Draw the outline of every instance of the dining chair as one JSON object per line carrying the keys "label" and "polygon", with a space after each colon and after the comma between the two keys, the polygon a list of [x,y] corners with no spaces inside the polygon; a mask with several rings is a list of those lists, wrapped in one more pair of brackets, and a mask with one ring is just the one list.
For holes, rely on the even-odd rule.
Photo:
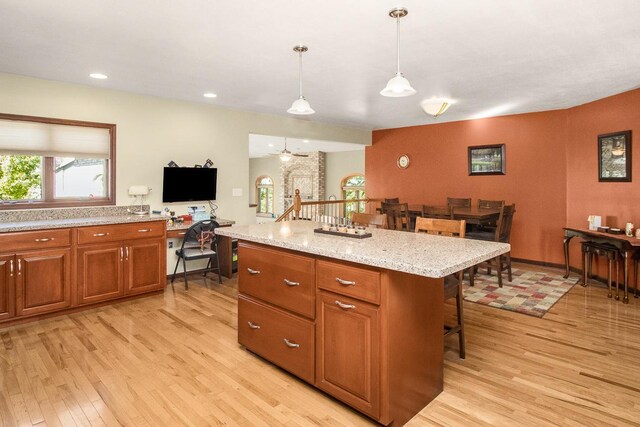
{"label": "dining chair", "polygon": [[385,203],[399,203],[399,198],[384,198],[383,201]]}
{"label": "dining chair", "polygon": [[388,229],[387,220],[387,214],[377,214],[357,213],[353,213],[351,219],[352,225],[359,225],[377,228]]}
{"label": "dining chair", "polygon": [[489,200],[479,199],[478,202],[478,208],[481,209],[497,209],[501,208],[505,205],[505,201],[503,200]]}
{"label": "dining chair", "polygon": [[[455,297],[456,301],[457,317],[457,325],[452,327],[445,325],[445,337],[457,333],[459,337],[459,355],[462,360],[466,355],[465,350],[462,285],[464,271],[462,270],[444,278],[444,302]],[[429,234],[465,238],[465,233],[466,225],[464,220],[455,220],[417,217],[416,220],[415,233],[425,232]]]}
{"label": "dining chair", "polygon": [[[516,211],[515,204],[502,206],[495,231],[482,231],[470,232],[466,234],[466,238],[506,243],[510,243],[510,239],[513,217]],[[499,287],[502,287],[502,272],[506,266],[508,277],[508,281],[512,282],[512,268],[510,252],[508,252],[471,268],[470,275],[470,285],[474,287],[474,279],[476,267],[487,267],[487,274],[491,274],[491,269],[495,266],[497,273]],[[503,257],[505,262],[503,265]]]}
{"label": "dining chair", "polygon": [[449,207],[456,208],[456,207],[469,208],[471,207],[471,198],[452,198],[448,197],[447,200],[447,204]]}
{"label": "dining chair", "polygon": [[387,216],[388,229],[403,231],[410,231],[411,224],[409,216],[408,203],[383,203],[381,205],[381,213]]}
{"label": "dining chair", "polygon": [[[186,262],[190,261],[204,259],[210,259],[203,274],[204,275],[211,271],[217,271],[219,283],[222,284],[220,272],[220,264],[217,246],[217,237],[214,230],[220,226],[216,221],[210,220],[202,220],[191,225],[185,234],[180,249],[176,250],[177,260],[171,280],[172,287],[174,282],[178,266],[182,260],[185,288],[188,289]],[[211,264],[214,257],[217,263],[214,269]]]}
{"label": "dining chair", "polygon": [[451,206],[441,207],[443,206],[436,206],[422,205],[422,212],[421,216],[424,218],[452,219],[453,219],[453,215]]}

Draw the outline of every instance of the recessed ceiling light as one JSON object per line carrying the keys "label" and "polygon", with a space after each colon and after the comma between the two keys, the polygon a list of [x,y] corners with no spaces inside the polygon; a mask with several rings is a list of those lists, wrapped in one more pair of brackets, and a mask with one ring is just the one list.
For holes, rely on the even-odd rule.
{"label": "recessed ceiling light", "polygon": [[305,139],[304,138],[303,143],[309,143],[309,140]]}
{"label": "recessed ceiling light", "polygon": [[202,95],[206,98],[216,98],[217,96],[217,94],[209,92],[205,93]]}
{"label": "recessed ceiling light", "polygon": [[105,74],[101,73],[92,73],[89,75],[91,78],[98,79],[106,79],[109,77]]}
{"label": "recessed ceiling light", "polygon": [[274,147],[274,144],[270,144],[272,143],[268,144],[269,147]]}

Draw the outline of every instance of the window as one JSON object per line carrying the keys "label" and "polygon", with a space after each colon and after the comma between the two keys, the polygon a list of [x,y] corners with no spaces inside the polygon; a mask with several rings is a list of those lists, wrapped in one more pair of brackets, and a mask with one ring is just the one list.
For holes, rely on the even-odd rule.
{"label": "window", "polygon": [[[366,199],[365,188],[365,179],[363,175],[351,175],[344,178],[341,183],[342,193],[342,198],[346,200]],[[366,206],[365,202],[345,202],[344,213],[345,217],[349,219],[353,212],[365,212]]]}
{"label": "window", "polygon": [[268,176],[260,176],[256,181],[257,213],[268,214],[274,214],[274,189],[273,180]]}
{"label": "window", "polygon": [[0,209],[14,209],[115,204],[115,125],[35,117],[0,114]]}

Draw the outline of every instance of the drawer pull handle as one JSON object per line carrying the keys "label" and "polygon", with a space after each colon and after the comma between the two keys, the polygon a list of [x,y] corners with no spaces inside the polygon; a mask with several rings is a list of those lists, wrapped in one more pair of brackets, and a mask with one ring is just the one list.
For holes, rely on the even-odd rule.
{"label": "drawer pull handle", "polygon": [[250,328],[253,329],[260,329],[260,326],[251,322],[252,321],[249,321],[247,322]]}
{"label": "drawer pull handle", "polygon": [[36,238],[35,241],[38,242],[45,242],[52,241],[55,239],[53,238]]}
{"label": "drawer pull handle", "polygon": [[21,264],[21,259],[18,259],[17,263],[18,265],[18,275],[21,275],[21,269],[22,271]]}
{"label": "drawer pull handle", "polygon": [[260,271],[258,270],[254,270],[250,268],[247,268],[247,270],[251,275],[255,275],[260,274]]}
{"label": "drawer pull handle", "polygon": [[153,230],[149,229],[139,229],[138,232],[143,233],[149,232]]}
{"label": "drawer pull handle", "polygon": [[355,309],[355,305],[349,304],[345,304],[337,300],[336,299],[335,304],[342,309],[348,310],[349,309]]}
{"label": "drawer pull handle", "polygon": [[10,277],[13,277],[14,273],[14,261],[12,260],[10,260]]}
{"label": "drawer pull handle", "polygon": [[123,262],[124,256],[123,247],[120,247],[121,262],[122,260]]}
{"label": "drawer pull handle", "polygon": [[293,348],[299,348],[300,346],[299,344],[292,342],[285,338],[284,341],[284,342],[288,347]]}
{"label": "drawer pull handle", "polygon": [[93,237],[100,237],[107,236],[110,234],[107,232],[105,233],[95,233],[94,232]]}
{"label": "drawer pull handle", "polygon": [[298,282],[291,281],[285,278],[284,281],[285,284],[289,286],[298,286],[301,284]]}
{"label": "drawer pull handle", "polygon": [[356,282],[354,281],[348,281],[337,277],[336,280],[339,284],[346,286],[351,286],[356,284]]}

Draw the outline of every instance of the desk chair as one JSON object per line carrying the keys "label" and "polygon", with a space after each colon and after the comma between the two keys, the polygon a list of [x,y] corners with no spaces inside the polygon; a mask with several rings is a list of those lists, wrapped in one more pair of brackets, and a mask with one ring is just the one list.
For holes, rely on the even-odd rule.
{"label": "desk chair", "polygon": [[[186,262],[201,259],[210,259],[203,274],[205,276],[210,271],[217,270],[219,283],[222,284],[220,272],[220,264],[217,246],[217,237],[214,230],[220,226],[216,221],[208,220],[204,220],[195,223],[189,227],[184,236],[180,250],[176,250],[177,260],[171,280],[171,284],[173,285],[176,274],[180,261],[182,261],[185,286],[185,289],[188,289]],[[211,265],[214,257],[216,261],[216,266],[214,269]]]}
{"label": "desk chair", "polygon": [[[446,301],[454,297],[456,298],[457,318],[457,325],[452,327],[445,325],[445,329],[444,333],[445,337],[458,332],[459,338],[459,357],[464,360],[465,356],[464,324],[463,315],[463,301],[462,284],[464,271],[463,270],[452,275],[445,277],[444,286],[444,300]],[[415,233],[424,232],[439,235],[464,238],[465,234],[466,224],[464,220],[454,220],[426,218],[418,217],[416,220]]]}

